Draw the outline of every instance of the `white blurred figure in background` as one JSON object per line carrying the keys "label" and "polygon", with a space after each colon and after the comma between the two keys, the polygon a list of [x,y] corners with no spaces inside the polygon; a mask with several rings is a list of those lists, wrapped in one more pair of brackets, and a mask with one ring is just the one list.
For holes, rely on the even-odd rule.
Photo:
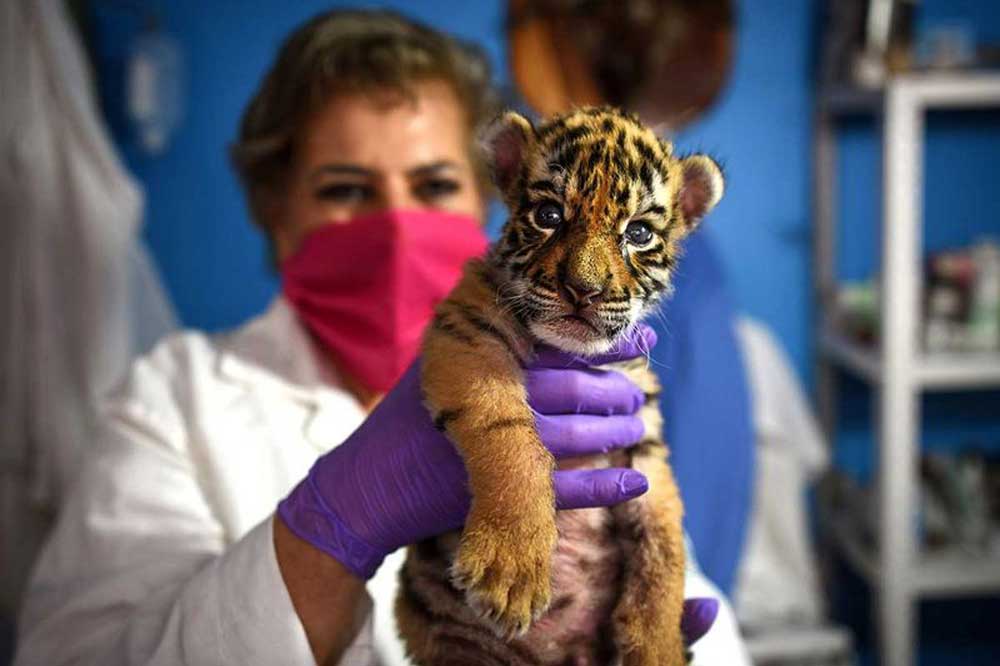
{"label": "white blurred figure in background", "polygon": [[0,117],[0,208],[3,212],[4,242],[0,244],[0,411],[4,416],[0,437],[0,553],[0,623],[11,623],[31,565],[60,501],[94,438],[96,400],[119,379],[133,356],[149,348],[160,336],[177,327],[175,317],[139,237],[144,195],[117,158],[93,98],[91,75],[82,48],[60,2],[56,0],[9,0],[0,4]]}

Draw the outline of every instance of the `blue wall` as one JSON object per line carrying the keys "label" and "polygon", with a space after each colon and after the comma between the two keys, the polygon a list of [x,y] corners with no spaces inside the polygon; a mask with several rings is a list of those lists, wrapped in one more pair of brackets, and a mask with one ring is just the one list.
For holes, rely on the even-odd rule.
{"label": "blue wall", "polygon": [[810,43],[813,15],[812,3],[799,1],[749,0],[739,4],[736,58],[730,82],[714,109],[677,138],[679,147],[704,149],[722,159],[728,177],[726,196],[704,225],[721,251],[738,307],[767,323],[781,340],[804,378],[811,375],[810,319],[811,315],[809,190],[811,106]]}

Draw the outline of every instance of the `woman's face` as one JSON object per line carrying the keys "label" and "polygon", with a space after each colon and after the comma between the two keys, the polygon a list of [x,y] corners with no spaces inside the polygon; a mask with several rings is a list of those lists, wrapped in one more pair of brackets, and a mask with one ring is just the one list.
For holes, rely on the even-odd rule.
{"label": "woman's face", "polygon": [[346,222],[356,216],[392,208],[429,209],[467,214],[482,219],[484,206],[469,152],[467,121],[457,96],[446,83],[432,81],[415,85],[412,99],[388,92],[383,94],[345,94],[334,97],[308,121],[298,142],[287,188],[272,234],[279,262],[297,250],[304,236],[319,226]]}

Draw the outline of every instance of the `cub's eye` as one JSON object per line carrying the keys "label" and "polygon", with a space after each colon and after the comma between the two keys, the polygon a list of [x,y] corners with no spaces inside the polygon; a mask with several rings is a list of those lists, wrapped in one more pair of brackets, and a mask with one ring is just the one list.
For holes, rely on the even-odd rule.
{"label": "cub's eye", "polygon": [[563,212],[560,206],[551,202],[546,202],[539,205],[535,212],[535,220],[537,225],[544,228],[556,228],[563,220]]}
{"label": "cub's eye", "polygon": [[633,245],[642,246],[646,245],[652,240],[653,234],[649,226],[646,222],[634,221],[628,224],[624,233],[626,240]]}

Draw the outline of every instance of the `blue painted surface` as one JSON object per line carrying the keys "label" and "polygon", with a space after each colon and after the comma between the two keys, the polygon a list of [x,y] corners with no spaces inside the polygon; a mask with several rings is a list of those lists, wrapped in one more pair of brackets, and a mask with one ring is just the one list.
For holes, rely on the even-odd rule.
{"label": "blue painted surface", "polygon": [[768,324],[780,339],[803,377],[811,376],[810,337],[811,288],[808,269],[810,251],[809,174],[811,93],[809,44],[812,16],[811,2],[758,0],[738,3],[737,49],[731,81],[715,107],[692,127],[685,129],[676,141],[681,149],[704,149],[721,159],[727,174],[727,191],[723,200],[704,225],[717,246],[730,281],[737,307]]}

